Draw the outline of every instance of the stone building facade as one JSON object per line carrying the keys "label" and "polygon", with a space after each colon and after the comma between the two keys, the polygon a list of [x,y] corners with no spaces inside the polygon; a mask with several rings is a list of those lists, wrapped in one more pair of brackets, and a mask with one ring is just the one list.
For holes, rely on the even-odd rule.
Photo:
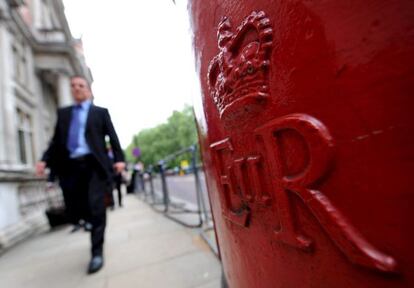
{"label": "stone building facade", "polygon": [[56,108],[71,104],[70,85],[70,75],[84,75],[92,83],[92,75],[85,62],[81,47],[82,43],[72,37],[64,12],[62,0],[0,0],[0,251],[44,227],[46,223],[45,210],[48,205],[48,199],[45,189],[45,180],[34,177],[34,164],[41,156],[52,134],[56,118]]}

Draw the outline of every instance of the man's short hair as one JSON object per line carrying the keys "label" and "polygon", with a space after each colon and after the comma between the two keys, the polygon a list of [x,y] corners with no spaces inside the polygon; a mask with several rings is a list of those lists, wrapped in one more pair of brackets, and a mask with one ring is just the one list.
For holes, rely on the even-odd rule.
{"label": "man's short hair", "polygon": [[72,75],[70,78],[70,80],[74,79],[75,78],[80,78],[84,80],[86,81],[84,82],[86,82],[89,89],[91,90],[91,82],[90,84],[88,80],[85,76],[78,74],[74,74],[76,75]]}

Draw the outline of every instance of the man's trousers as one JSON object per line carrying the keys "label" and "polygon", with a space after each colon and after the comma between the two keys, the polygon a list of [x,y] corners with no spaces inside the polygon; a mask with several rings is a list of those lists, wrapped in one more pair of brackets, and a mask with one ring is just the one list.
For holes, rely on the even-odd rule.
{"label": "man's trousers", "polygon": [[102,255],[103,251],[104,236],[106,223],[106,209],[104,201],[104,195],[108,188],[108,179],[96,159],[91,155],[89,155],[78,158],[69,160],[66,174],[60,178],[60,185],[63,191],[65,202],[67,215],[71,223],[78,224],[81,219],[92,224],[91,238],[92,246],[92,256]]}

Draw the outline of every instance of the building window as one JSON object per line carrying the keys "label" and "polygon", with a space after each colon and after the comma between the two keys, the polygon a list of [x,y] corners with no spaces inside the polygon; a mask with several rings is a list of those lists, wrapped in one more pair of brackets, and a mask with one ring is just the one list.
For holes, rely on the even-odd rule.
{"label": "building window", "polygon": [[14,73],[14,77],[16,81],[24,86],[28,86],[28,65],[26,55],[26,49],[24,44],[16,42],[13,46],[13,59]]}
{"label": "building window", "polygon": [[33,154],[33,140],[32,125],[32,121],[30,116],[19,109],[17,109],[17,124],[18,146],[18,159],[21,164],[32,164],[34,159]]}
{"label": "building window", "polygon": [[41,3],[41,27],[44,29],[51,29],[53,28],[51,16],[51,13],[48,1],[46,0],[42,0]]}
{"label": "building window", "polygon": [[27,61],[25,55],[25,54],[23,51],[20,61],[21,68],[22,74],[21,72],[20,80],[22,84],[26,84],[27,86],[28,74],[28,70]]}
{"label": "building window", "polygon": [[16,80],[20,77],[19,75],[21,74],[20,71],[19,59],[20,59],[19,53],[18,49],[16,45],[13,45],[13,75]]}

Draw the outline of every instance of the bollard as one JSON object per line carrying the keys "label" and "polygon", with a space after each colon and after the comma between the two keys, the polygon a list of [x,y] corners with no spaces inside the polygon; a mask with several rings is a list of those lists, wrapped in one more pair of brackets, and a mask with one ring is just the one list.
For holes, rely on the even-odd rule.
{"label": "bollard", "polygon": [[197,145],[193,145],[190,149],[192,158],[191,164],[193,173],[194,174],[195,182],[196,195],[198,208],[200,225],[204,224],[203,223],[202,213],[204,212],[205,214],[206,210],[206,209],[203,197],[202,196],[201,186],[199,176],[197,165]]}
{"label": "bollard", "polygon": [[149,179],[150,190],[150,194],[152,201],[152,203],[155,203],[155,194],[153,180],[153,168],[151,165],[148,171]]}
{"label": "bollard", "polygon": [[169,200],[168,189],[166,181],[165,170],[165,162],[162,160],[161,160],[158,165],[158,166],[160,173],[161,180],[162,186],[163,201],[164,207],[164,212],[168,212],[169,208]]}

